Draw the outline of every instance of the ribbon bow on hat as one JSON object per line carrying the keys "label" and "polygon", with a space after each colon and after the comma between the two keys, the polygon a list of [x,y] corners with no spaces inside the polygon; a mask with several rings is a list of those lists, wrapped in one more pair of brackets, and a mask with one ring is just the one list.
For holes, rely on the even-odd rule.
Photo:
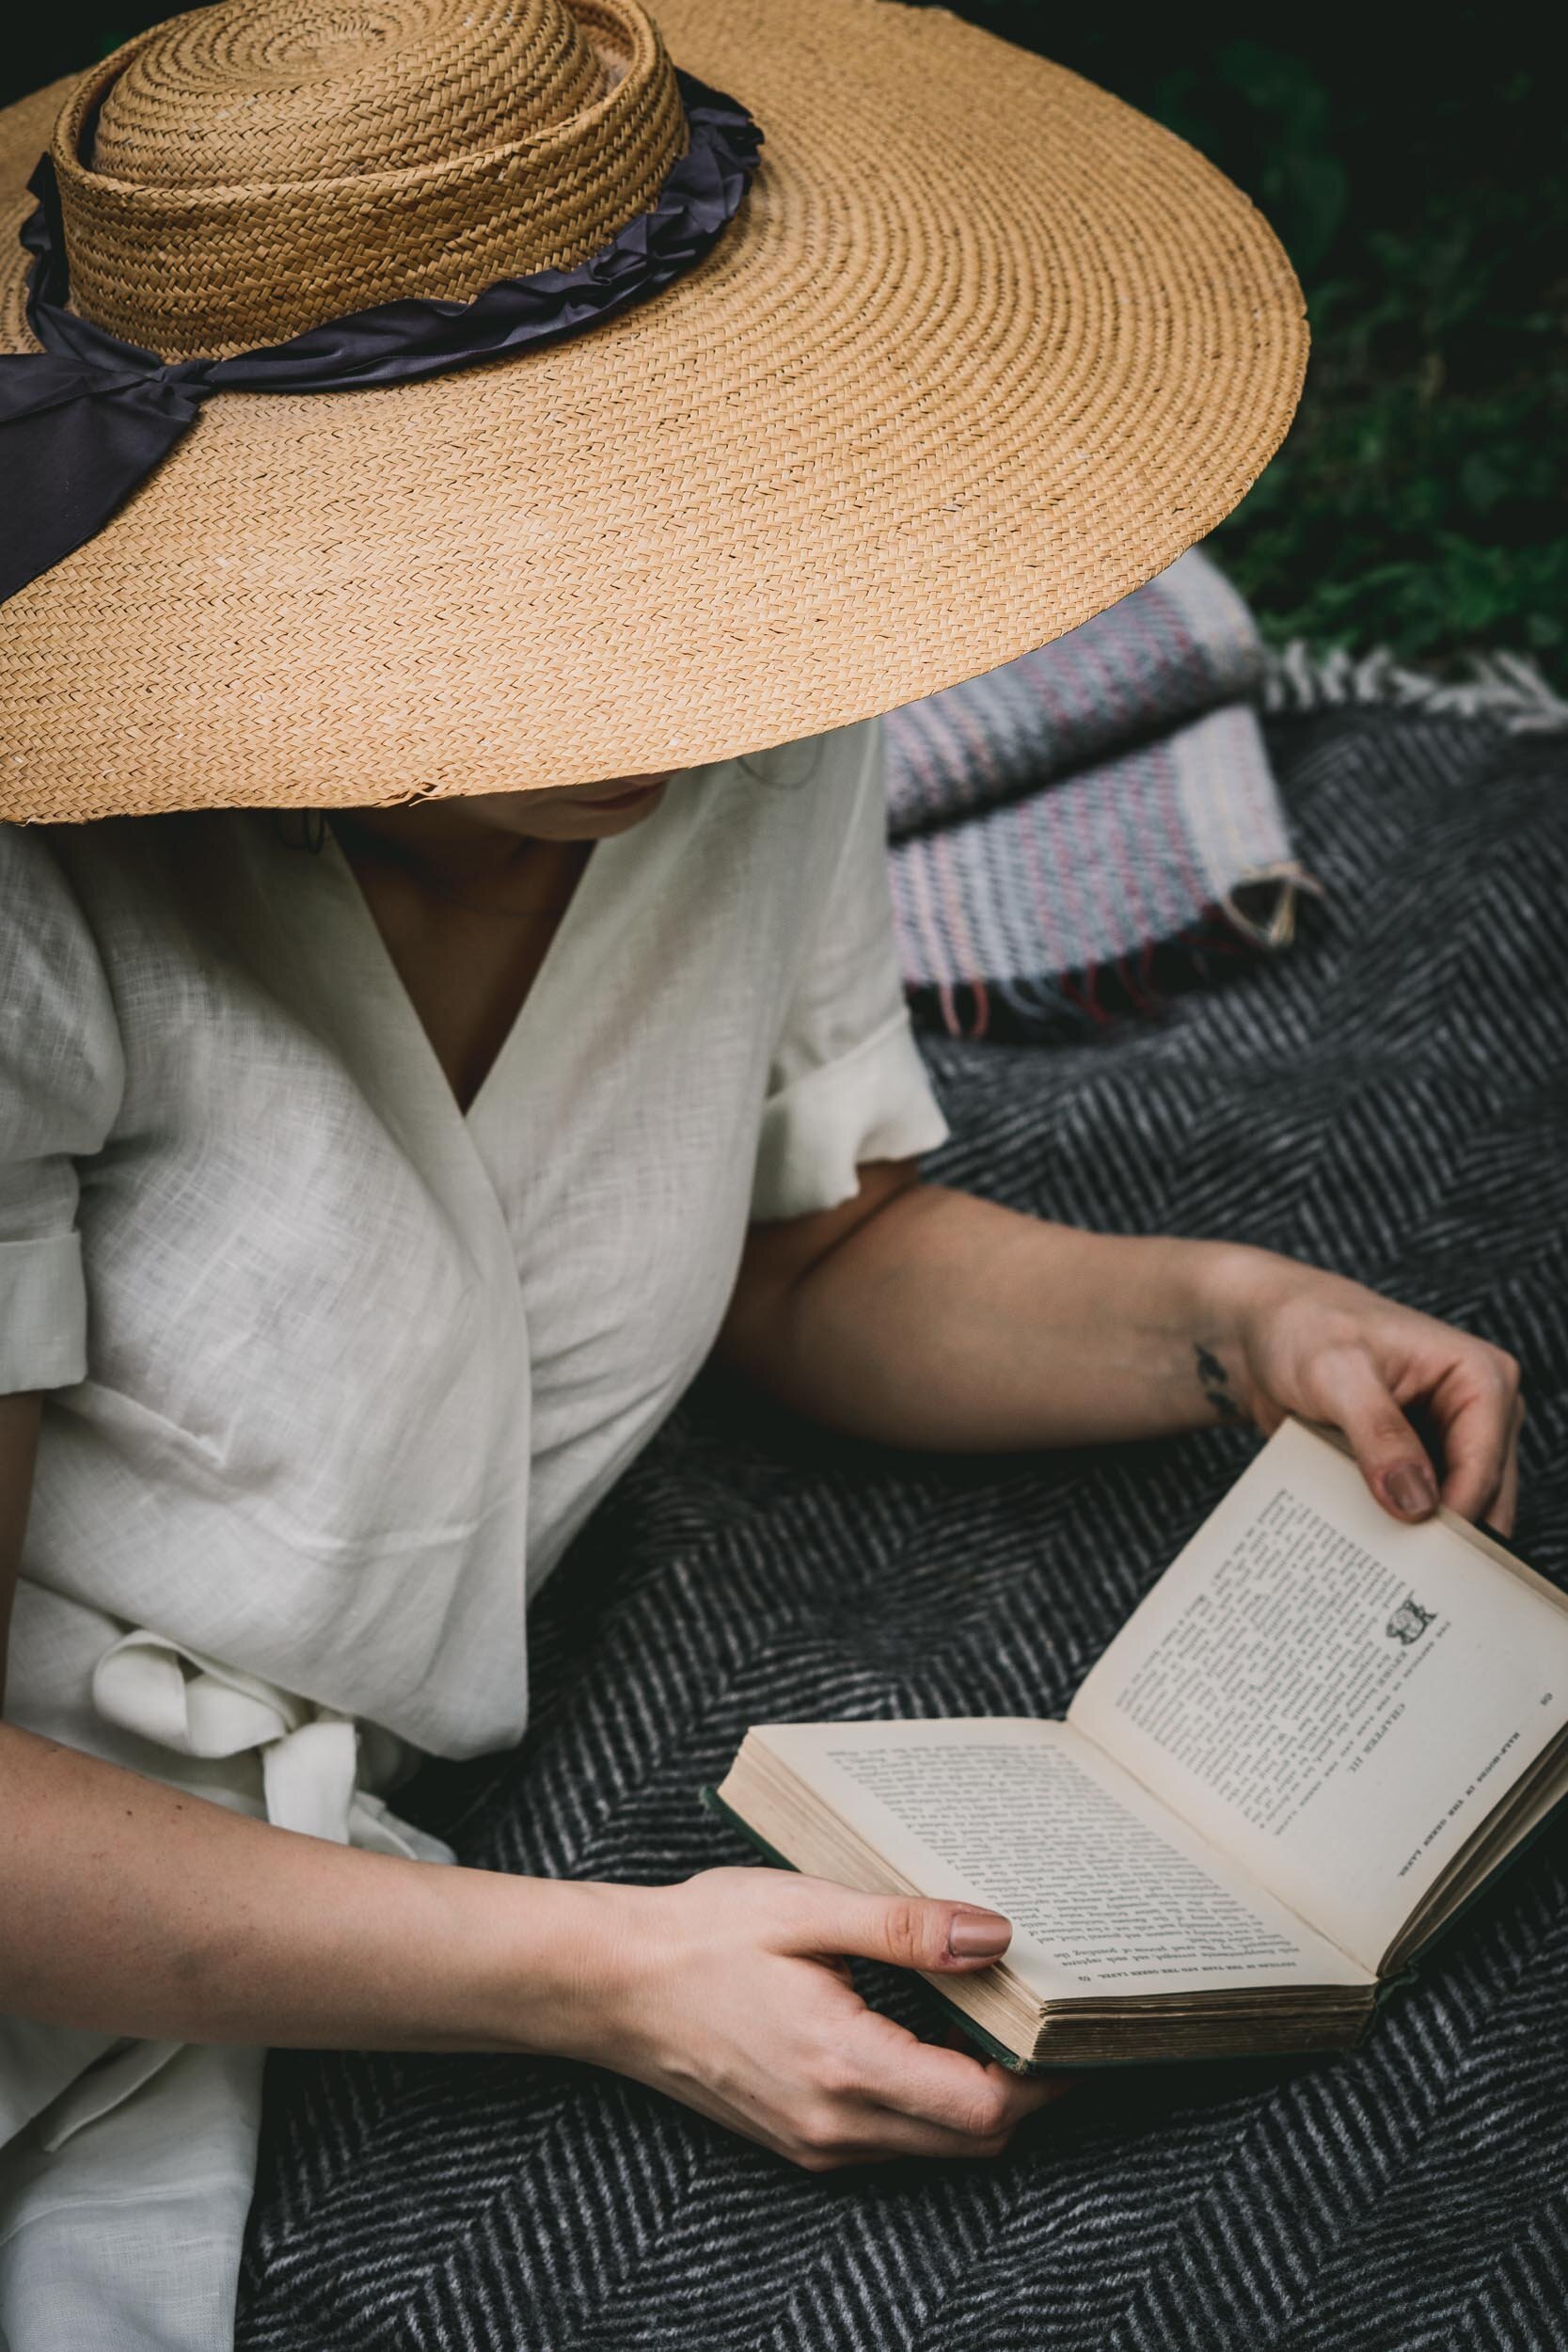
{"label": "ribbon bow on hat", "polygon": [[739,207],[758,158],[762,134],[743,106],[676,69],[690,142],[661,184],[655,207],[628,221],[609,244],[578,265],[499,281],[468,302],[408,299],[334,319],[277,344],[221,358],[166,361],[70,310],[65,234],[55,167],[45,154],[28,183],[39,204],[20,231],[32,261],[26,315],[41,353],[0,355],[0,500],[8,517],[0,553],[0,603],[94,536],[196,421],[207,398],[219,391],[325,392],[406,383],[561,341],[670,284],[704,256]]}

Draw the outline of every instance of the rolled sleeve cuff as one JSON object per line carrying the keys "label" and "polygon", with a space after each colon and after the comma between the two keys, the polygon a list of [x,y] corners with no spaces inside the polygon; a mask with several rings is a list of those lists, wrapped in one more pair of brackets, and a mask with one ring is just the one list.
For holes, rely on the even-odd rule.
{"label": "rolled sleeve cuff", "polygon": [[751,1213],[756,1222],[787,1219],[837,1206],[859,1191],[859,1168],[867,1162],[911,1157],[936,1148],[949,1134],[912,1038],[907,1014],[901,1010],[849,1053],[801,1075],[768,1100],[763,1114]]}
{"label": "rolled sleeve cuff", "polygon": [[87,1303],[80,1238],[74,1232],[41,1238],[0,1243],[0,1394],[69,1387],[86,1377]]}

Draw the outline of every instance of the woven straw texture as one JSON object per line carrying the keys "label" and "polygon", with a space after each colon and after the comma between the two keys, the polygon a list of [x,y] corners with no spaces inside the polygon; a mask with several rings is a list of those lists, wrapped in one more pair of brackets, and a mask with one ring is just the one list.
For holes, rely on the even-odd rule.
{"label": "woven straw texture", "polygon": [[[223,394],[103,532],[0,608],[0,818],[64,819],[215,804],[318,806],[580,783],[707,762],[895,707],[1039,646],[1154,575],[1233,506],[1275,450],[1296,404],[1307,346],[1299,289],[1276,241],[1250,204],[1189,148],[1098,89],[937,9],[848,0],[664,0],[655,30],[631,0],[386,0],[349,14],[314,0],[232,0],[160,28],[113,60],[95,148],[64,189],[76,299],[119,332],[159,320],[165,355],[281,332],[396,293],[455,293],[587,248],[646,204],[671,157],[670,60],[748,104],[768,139],[749,198],[712,254],[666,293],[562,345],[414,385],[322,395]],[[67,146],[106,83],[103,69],[0,114],[0,347],[24,351],[24,182],[70,100]]]}
{"label": "woven straw texture", "polygon": [[[398,0],[394,42],[380,14],[345,34],[340,19],[294,0],[244,0],[240,7],[197,10],[128,45],[81,82],[50,143],[67,230],[74,305],[123,340],[172,358],[235,352],[280,342],[321,321],[407,296],[469,299],[498,279],[582,261],[651,205],[686,140],[673,66],[648,17],[616,0],[579,0],[576,14],[552,0],[484,0],[462,12]],[[526,136],[503,135],[520,119]]]}

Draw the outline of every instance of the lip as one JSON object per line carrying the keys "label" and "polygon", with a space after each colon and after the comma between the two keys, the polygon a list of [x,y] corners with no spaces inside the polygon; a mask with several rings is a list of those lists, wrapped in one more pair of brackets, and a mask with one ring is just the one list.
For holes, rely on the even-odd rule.
{"label": "lip", "polygon": [[576,805],[596,811],[610,811],[626,807],[643,800],[661,790],[670,779],[662,775],[641,784],[634,785],[610,795],[578,801]]}

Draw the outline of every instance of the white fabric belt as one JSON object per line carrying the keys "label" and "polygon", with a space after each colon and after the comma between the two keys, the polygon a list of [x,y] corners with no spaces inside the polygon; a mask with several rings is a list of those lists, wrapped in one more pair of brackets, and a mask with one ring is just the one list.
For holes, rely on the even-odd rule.
{"label": "white fabric belt", "polygon": [[453,1853],[443,1842],[397,1819],[364,1782],[392,1779],[407,1752],[395,1735],[295,1695],[243,1670],[229,1666],[146,1629],[136,1629],[118,1639],[100,1658],[92,1677],[93,1704],[103,1719],[182,1756],[213,1760],[258,1751],[265,1812],[273,1824],[331,1840],[413,1859],[451,1862]]}
{"label": "white fabric belt", "polygon": [[[216,1761],[258,1751],[265,1815],[276,1826],[414,1860],[451,1863],[455,1858],[446,1843],[398,1819],[360,1777],[391,1781],[409,1752],[394,1735],[294,1695],[265,1681],[140,1628],[119,1638],[100,1658],[92,1677],[93,1705],[103,1720],[181,1756]],[[181,2044],[136,2040],[115,2044],[61,2093],[39,2120],[42,2145],[55,2150],[76,2131],[119,2105],[161,2070]]]}

